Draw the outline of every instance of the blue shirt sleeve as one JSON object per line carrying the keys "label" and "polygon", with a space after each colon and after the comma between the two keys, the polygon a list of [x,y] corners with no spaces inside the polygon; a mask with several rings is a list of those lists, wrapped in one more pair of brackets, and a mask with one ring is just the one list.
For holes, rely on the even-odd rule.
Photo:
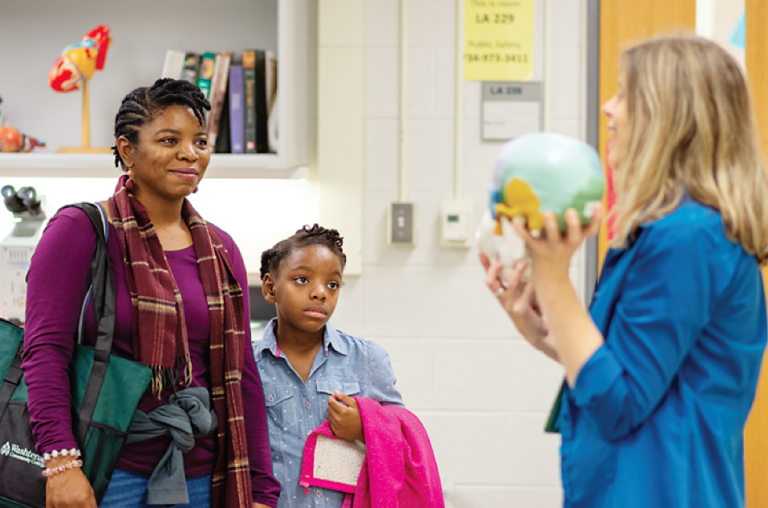
{"label": "blue shirt sleeve", "polygon": [[638,249],[626,275],[605,342],[583,366],[571,391],[575,404],[593,421],[603,438],[610,441],[619,439],[641,425],[661,400],[708,321],[720,286],[740,258],[732,244],[723,253],[721,226],[707,228],[695,227],[686,228],[679,223],[655,224],[644,231],[634,248]]}
{"label": "blue shirt sleeve", "polygon": [[396,380],[388,354],[381,346],[372,341],[367,341],[368,349],[367,381],[370,398],[384,404],[390,404],[404,407],[402,396],[395,386]]}

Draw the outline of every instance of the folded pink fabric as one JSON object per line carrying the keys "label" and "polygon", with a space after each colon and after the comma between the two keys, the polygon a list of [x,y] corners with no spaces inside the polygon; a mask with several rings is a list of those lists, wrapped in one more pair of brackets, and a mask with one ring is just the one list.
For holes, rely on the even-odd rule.
{"label": "folded pink fabric", "polygon": [[[333,435],[328,420],[312,432],[305,444],[300,484],[306,487],[317,486],[354,494],[353,508],[385,507],[390,508],[444,508],[444,503],[438,469],[426,430],[416,416],[405,408],[391,405],[381,405],[370,398],[356,397],[362,420],[365,438],[366,451],[355,487],[350,482],[349,472],[344,470],[344,466],[328,463],[339,458],[339,454],[329,451],[329,446],[318,446],[318,436],[322,443],[325,438],[340,439]],[[354,450],[349,450],[351,445],[347,441],[341,454],[354,455]],[[316,473],[319,469],[326,472],[319,479]],[[349,458],[349,465],[356,468],[354,458]],[[349,506],[350,500],[348,495],[343,505]],[[329,466],[334,472],[329,473]]]}

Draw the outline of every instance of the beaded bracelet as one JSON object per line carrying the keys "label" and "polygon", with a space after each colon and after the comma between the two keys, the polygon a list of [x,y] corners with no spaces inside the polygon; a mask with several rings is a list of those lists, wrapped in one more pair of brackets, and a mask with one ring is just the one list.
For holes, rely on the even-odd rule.
{"label": "beaded bracelet", "polygon": [[78,468],[82,467],[83,463],[81,459],[75,459],[77,460],[72,460],[61,466],[56,467],[52,468],[46,468],[42,473],[43,476],[50,477],[62,473],[67,470],[74,468]]}
{"label": "beaded bracelet", "polygon": [[60,451],[54,450],[49,453],[47,452],[43,454],[43,458],[46,462],[50,460],[59,456],[71,456],[77,458],[81,456],[80,449],[73,448],[68,450],[64,449]]}

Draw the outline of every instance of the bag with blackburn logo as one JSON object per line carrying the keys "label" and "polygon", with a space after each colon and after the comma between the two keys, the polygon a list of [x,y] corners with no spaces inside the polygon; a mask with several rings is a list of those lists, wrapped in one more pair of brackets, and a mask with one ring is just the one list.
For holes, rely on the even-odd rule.
{"label": "bag with blackburn logo", "polygon": [[[109,333],[100,333],[94,348],[77,345],[69,368],[73,409],[73,432],[82,452],[83,471],[91,483],[98,503],[104,494],[140,399],[151,381],[151,370],[146,365],[110,355],[115,319],[115,293],[106,251],[107,223],[100,208],[84,202],[75,206],[86,212],[96,230],[97,242],[91,265],[91,288],[85,299],[91,298],[99,330],[107,329]],[[42,474],[44,463],[41,455],[37,453],[27,407],[27,389],[20,366],[23,349],[23,330],[8,321],[0,320],[0,375],[5,375],[0,390],[0,492],[0,507],[17,508],[45,508],[45,491],[46,479]]]}

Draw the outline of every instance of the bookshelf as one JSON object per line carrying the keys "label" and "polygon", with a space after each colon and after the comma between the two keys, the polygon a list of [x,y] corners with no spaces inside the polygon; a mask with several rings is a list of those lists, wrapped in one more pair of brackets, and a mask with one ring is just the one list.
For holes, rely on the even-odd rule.
{"label": "bookshelf", "polygon": [[206,178],[296,179],[306,177],[306,168],[315,151],[316,107],[317,6],[315,0],[219,0],[213,3],[203,0],[134,0],[128,5],[92,0],[72,0],[68,2],[48,2],[45,17],[16,1],[4,5],[0,23],[0,47],[25,47],[22,51],[0,52],[0,68],[13,71],[0,76],[1,109],[11,125],[46,142],[49,148],[26,154],[0,154],[0,178],[13,176],[94,178],[120,174],[109,154],[56,154],[57,147],[79,145],[81,121],[81,92],[58,94],[48,87],[47,73],[62,49],[78,40],[88,31],[100,24],[110,25],[112,40],[104,72],[96,72],[91,83],[91,146],[111,146],[114,117],[123,96],[136,87],[149,85],[161,75],[166,49],[201,52],[230,50],[240,55],[243,49],[270,49],[278,57],[278,92],[280,97],[278,150],[276,154],[213,154]]}
{"label": "bookshelf", "polygon": [[[26,154],[0,154],[0,178],[21,176],[38,177],[62,177],[101,178],[121,175],[122,171],[114,166],[114,156],[110,154],[66,154],[28,153]],[[238,154],[213,154],[204,178],[216,178],[299,179],[307,177],[308,171],[306,166],[286,167],[282,166],[282,160],[275,154],[242,155]]]}

